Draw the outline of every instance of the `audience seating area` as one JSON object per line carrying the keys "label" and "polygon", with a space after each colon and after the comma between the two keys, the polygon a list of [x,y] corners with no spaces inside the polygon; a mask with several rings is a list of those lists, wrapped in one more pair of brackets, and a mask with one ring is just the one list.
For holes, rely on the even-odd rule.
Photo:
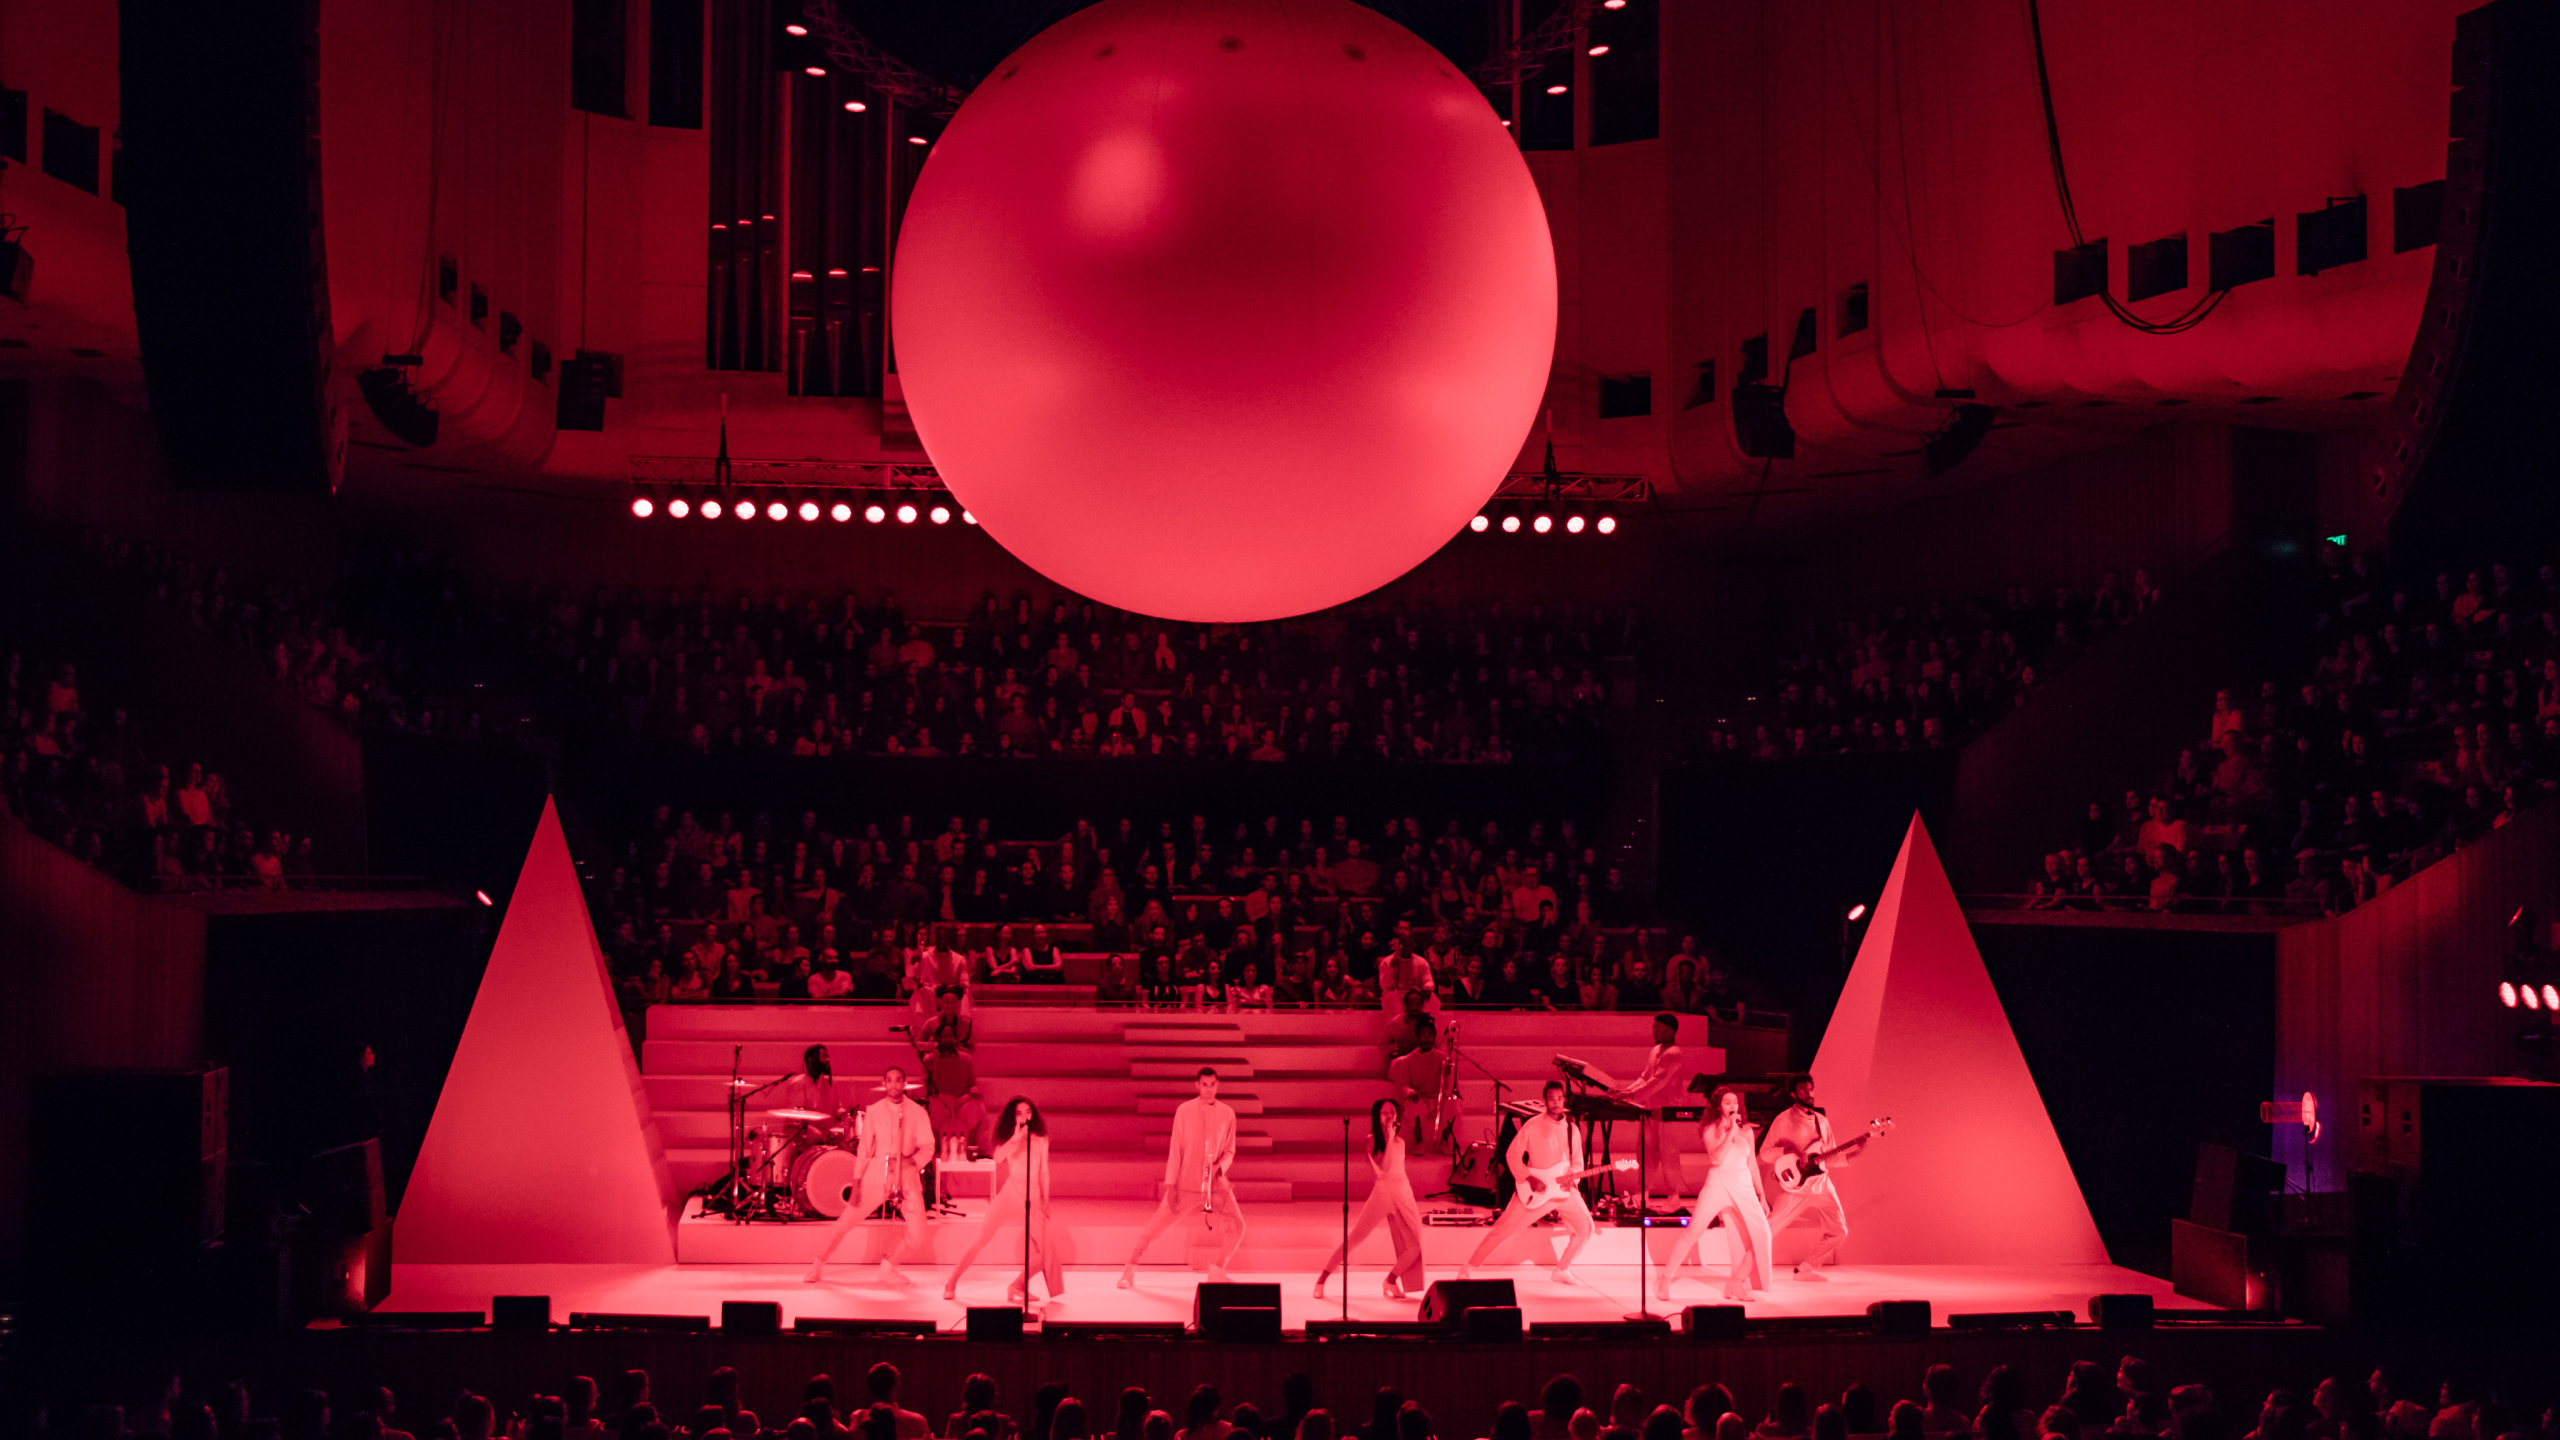
{"label": "audience seating area", "polygon": [[2493,560],[2465,570],[2392,569],[2360,554],[2325,575],[2302,664],[2288,675],[2221,691],[2200,736],[2148,790],[2090,802],[2081,833],[2049,855],[2018,902],[2035,908],[2311,915],[2347,910],[2477,838],[2560,786],[2560,566],[2544,562],[2534,572]]}

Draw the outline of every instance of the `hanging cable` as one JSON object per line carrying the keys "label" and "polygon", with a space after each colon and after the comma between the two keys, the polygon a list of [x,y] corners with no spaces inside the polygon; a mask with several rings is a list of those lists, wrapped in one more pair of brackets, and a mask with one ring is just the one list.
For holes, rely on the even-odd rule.
{"label": "hanging cable", "polygon": [[[2066,171],[2041,28],[2040,0],[2026,0],[2032,48],[2053,182],[2062,214],[2075,250],[2087,244],[2077,213]],[[2184,312],[2168,320],[2154,321],[2137,315],[2102,285],[2097,293],[2115,317],[2130,328],[2146,334],[2175,335],[2198,326],[2230,291],[2223,289],[2211,290]]]}

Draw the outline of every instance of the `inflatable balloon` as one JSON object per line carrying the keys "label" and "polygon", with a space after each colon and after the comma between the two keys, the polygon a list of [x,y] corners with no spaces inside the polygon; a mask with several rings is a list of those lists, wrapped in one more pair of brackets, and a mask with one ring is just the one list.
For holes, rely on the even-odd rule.
{"label": "inflatable balloon", "polygon": [[1488,498],[1522,447],[1547,381],[1556,328],[1556,269],[1542,203],[1510,134],[1451,62],[1408,31],[1349,0],[1106,0],[1056,23],[997,66],[960,108],[926,160],[901,225],[890,306],[897,366],[915,428],[943,479],[994,539],[1049,578],[1102,602],[1169,619],[1248,622],[1303,613],[1350,600],[1400,576],[1453,536]]}

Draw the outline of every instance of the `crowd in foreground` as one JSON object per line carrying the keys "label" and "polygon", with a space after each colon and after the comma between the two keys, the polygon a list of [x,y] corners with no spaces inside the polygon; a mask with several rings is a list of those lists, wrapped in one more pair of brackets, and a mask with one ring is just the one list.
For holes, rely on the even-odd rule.
{"label": "crowd in foreground", "polygon": [[[335,1396],[310,1389],[255,1393],[237,1382],[193,1388],[169,1378],[129,1405],[93,1404],[52,1411],[32,1404],[13,1418],[31,1440],[548,1440],[611,1436],[618,1440],[1196,1440],[1462,1440],[1466,1430],[1443,1430],[1428,1409],[1435,1397],[1384,1386],[1368,1397],[1321,1397],[1307,1374],[1290,1374],[1267,1404],[1226,1396],[1215,1383],[1201,1383],[1177,1406],[1135,1386],[1086,1400],[1059,1383],[1041,1386],[1026,1408],[983,1373],[968,1377],[940,1419],[909,1409],[899,1370],[884,1361],[851,1385],[815,1374],[795,1397],[746,1396],[734,1368],[712,1370],[693,1399],[658,1394],[647,1371],[628,1370],[601,1387],[588,1376],[565,1377],[557,1393],[494,1398],[469,1391],[403,1399],[378,1386]],[[1484,1440],[1928,1440],[2556,1440],[2560,1408],[2531,1409],[2510,1388],[2453,1378],[2427,1388],[2385,1366],[2366,1376],[2334,1374],[2305,1387],[2276,1381],[2262,1395],[2218,1396],[2201,1384],[2163,1384],[2143,1359],[2126,1355],[2116,1366],[2075,1362],[2057,1396],[2039,1401],[2012,1367],[1997,1364],[1978,1379],[1932,1364],[1908,1393],[1862,1382],[1826,1398],[1788,1381],[1768,1395],[1741,1395],[1712,1379],[1679,1396],[1652,1397],[1625,1383],[1605,1395],[1569,1374],[1553,1376],[1534,1398],[1501,1402]]]}

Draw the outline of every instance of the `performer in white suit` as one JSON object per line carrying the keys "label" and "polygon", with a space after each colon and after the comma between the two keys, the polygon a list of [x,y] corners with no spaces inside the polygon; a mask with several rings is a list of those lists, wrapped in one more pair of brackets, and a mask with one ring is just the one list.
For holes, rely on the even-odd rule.
{"label": "performer in white suit", "polygon": [[854,1229],[892,1194],[900,1197],[904,1235],[880,1261],[879,1276],[885,1283],[905,1283],[896,1263],[899,1254],[913,1249],[923,1238],[926,1209],[922,1193],[922,1171],[935,1155],[933,1131],[925,1107],[908,1098],[906,1074],[901,1067],[891,1066],[883,1074],[884,1097],[863,1110],[860,1146],[861,1179],[856,1198],[836,1220],[804,1279],[808,1284],[821,1281],[827,1261]]}
{"label": "performer in white suit", "polygon": [[1771,1228],[1754,1147],[1754,1127],[1746,1121],[1743,1096],[1735,1086],[1721,1086],[1711,1095],[1711,1116],[1701,1124],[1701,1141],[1709,1159],[1709,1171],[1691,1208],[1689,1222],[1659,1274],[1656,1298],[1670,1301],[1673,1278],[1698,1249],[1709,1225],[1721,1215],[1725,1223],[1731,1266],[1723,1293],[1727,1300],[1756,1300],[1771,1282]]}
{"label": "performer in white suit", "polygon": [[[1045,1119],[1029,1098],[1017,1097],[1007,1102],[995,1128],[993,1193],[988,1214],[946,1281],[944,1299],[953,1299],[962,1275],[993,1239],[1028,1222],[1032,1266],[1045,1275],[1051,1302],[1063,1294],[1063,1266],[1051,1240],[1050,1142],[1046,1134]],[[1009,1301],[1029,1305],[1022,1274],[1017,1272],[1008,1289]]]}
{"label": "performer in white suit", "polygon": [[1202,1066],[1195,1075],[1196,1097],[1176,1108],[1158,1206],[1128,1258],[1118,1283],[1123,1290],[1134,1286],[1136,1265],[1150,1243],[1179,1220],[1194,1215],[1206,1216],[1212,1232],[1227,1242],[1208,1268],[1211,1280],[1223,1282],[1229,1278],[1226,1268],[1243,1242],[1245,1223],[1227,1175],[1235,1159],[1237,1130],[1235,1111],[1216,1099],[1219,1080],[1213,1067]]}
{"label": "performer in white suit", "polygon": [[1345,1240],[1321,1268],[1314,1284],[1314,1298],[1324,1299],[1326,1282],[1335,1269],[1346,1264],[1348,1245],[1356,1245],[1382,1223],[1388,1227],[1396,1259],[1382,1286],[1387,1299],[1401,1299],[1424,1288],[1421,1215],[1406,1169],[1402,1109],[1395,1100],[1382,1098],[1373,1104],[1371,1116],[1373,1185]]}

